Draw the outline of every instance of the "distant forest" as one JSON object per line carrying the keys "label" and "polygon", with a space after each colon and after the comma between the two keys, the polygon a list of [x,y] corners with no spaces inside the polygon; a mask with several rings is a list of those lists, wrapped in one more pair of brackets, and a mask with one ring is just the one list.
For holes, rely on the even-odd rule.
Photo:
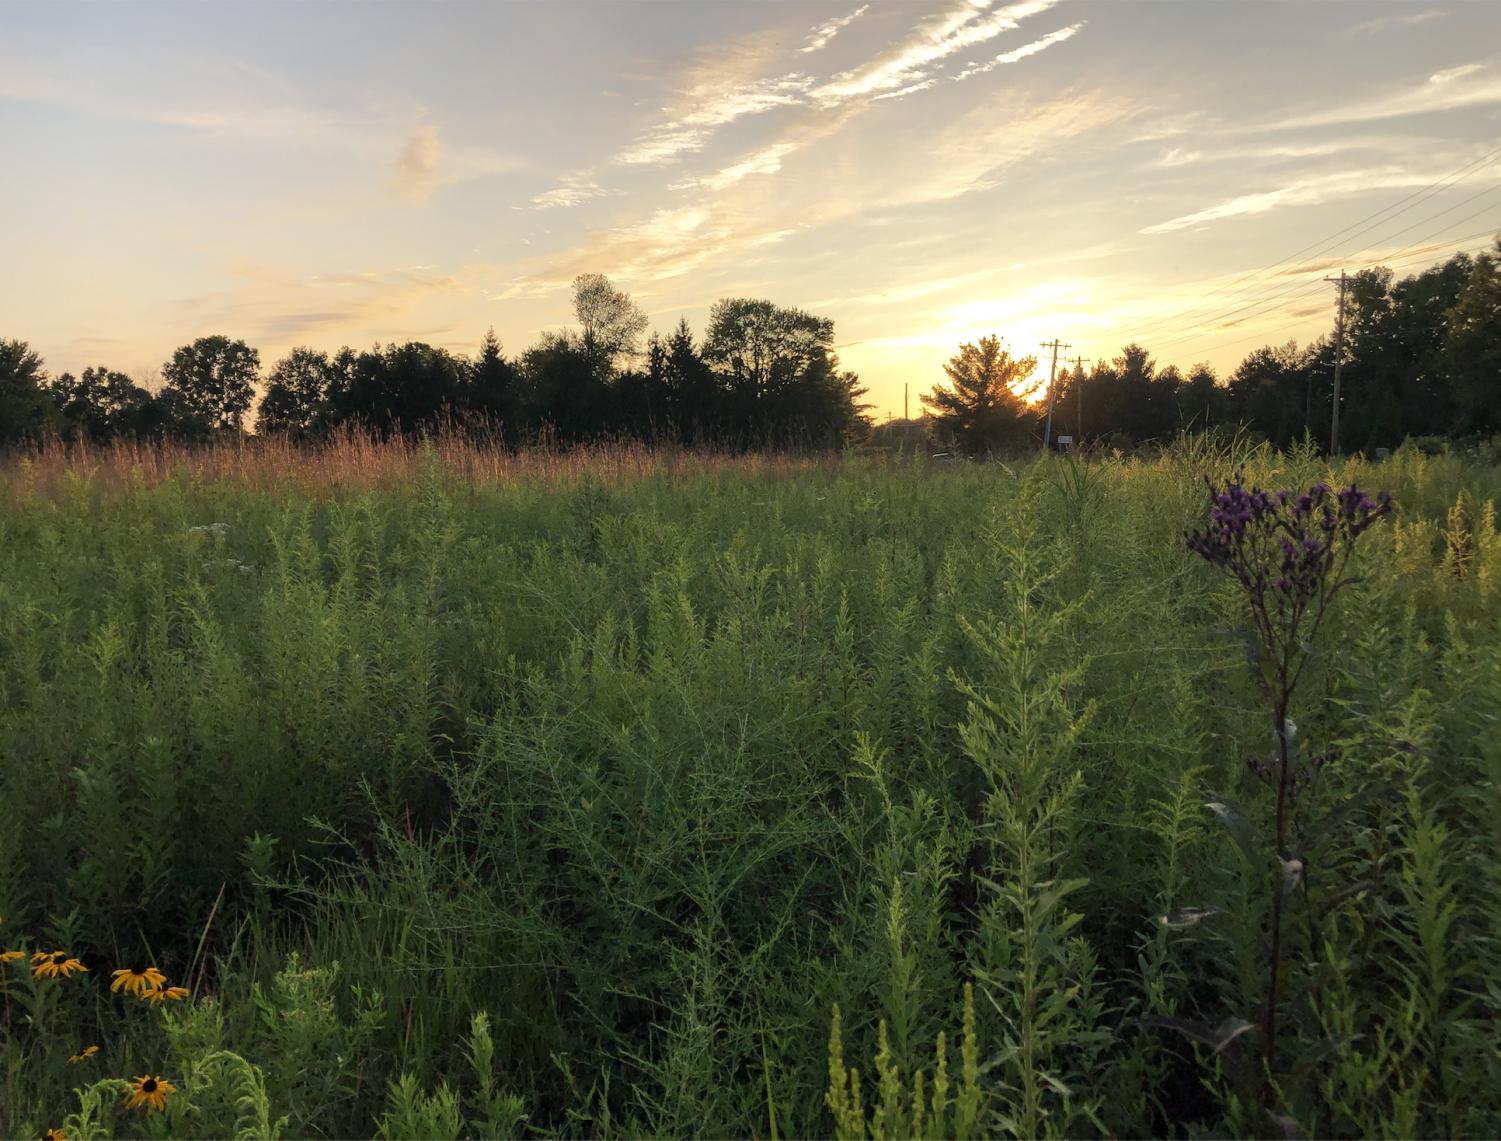
{"label": "distant forest", "polygon": [[[256,349],[226,336],[203,337],[174,351],[154,392],[105,365],[53,376],[26,342],[0,340],[0,446],[135,439],[199,442],[249,429],[254,406],[254,431],[312,442],[350,428],[390,437],[447,429],[471,431],[509,445],[619,438],[722,447],[838,447],[876,435],[912,437],[917,424],[873,426],[858,376],[839,367],[832,321],[764,300],[727,299],[716,302],[701,340],[682,322],[669,334],[646,338],[647,319],[633,300],[600,275],[583,275],[574,284],[575,330],[549,334],[517,356],[507,356],[492,332],[469,357],[417,341],[336,353],[296,347],[264,375]],[[1348,452],[1396,446],[1409,437],[1473,437],[1501,432],[1501,244],[1493,252],[1456,257],[1399,281],[1388,268],[1367,269],[1350,278],[1342,342],[1340,444]],[[1079,443],[1128,448],[1196,431],[1243,428],[1282,447],[1309,435],[1321,445],[1329,440],[1337,341],[1332,332],[1310,344],[1259,347],[1224,379],[1206,364],[1158,367],[1148,349],[1133,342],[1111,360],[1061,369],[1054,386],[1053,431]],[[958,347],[941,380],[913,377],[930,414],[921,424],[924,442],[971,452],[1020,448],[1041,439],[1046,403],[1027,403],[1013,389],[1040,367],[1035,357],[1011,358],[996,337]]]}

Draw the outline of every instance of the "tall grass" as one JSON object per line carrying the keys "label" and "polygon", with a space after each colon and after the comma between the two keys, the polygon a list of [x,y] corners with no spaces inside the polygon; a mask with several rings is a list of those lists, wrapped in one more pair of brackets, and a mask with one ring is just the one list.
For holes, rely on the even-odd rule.
{"label": "tall grass", "polygon": [[[0,965],[0,1133],[257,1136],[1205,1134],[1490,1135],[1501,1130],[1501,1072],[1492,1032],[1500,999],[1501,545],[1494,520],[1501,468],[1403,450],[1384,464],[1188,445],[1155,458],[938,467],[874,459],[652,452],[631,447],[507,455],[452,439],[411,446],[346,437],[317,452],[261,442],[203,452],[120,448],[7,460],[0,488],[0,949],[68,948],[91,968],[68,980],[34,980],[25,962]],[[1203,518],[1203,481],[1239,463],[1266,486],[1357,481],[1395,494],[1399,516],[1363,539],[1354,587],[1328,620],[1293,714],[1302,735],[1338,749],[1311,795],[1338,826],[1319,842],[1284,1017],[1274,1115],[1260,1107],[1251,1029],[1228,1043],[1214,1037],[1265,988],[1266,951],[1256,895],[1264,881],[1205,802],[1233,800],[1259,825],[1247,759],[1266,750],[1266,720],[1246,672],[1237,598],[1184,550],[1182,532]],[[193,987],[193,999],[161,1010],[108,993],[109,969],[142,959]],[[177,1083],[163,1119],[123,1110],[117,1079],[149,1072]],[[1170,1023],[1206,1028],[1201,1041],[1160,1028]]]}

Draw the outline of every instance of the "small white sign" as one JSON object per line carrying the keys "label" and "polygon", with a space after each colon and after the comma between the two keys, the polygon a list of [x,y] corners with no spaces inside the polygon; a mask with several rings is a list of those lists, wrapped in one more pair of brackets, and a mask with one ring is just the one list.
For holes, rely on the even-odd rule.
{"label": "small white sign", "polygon": [[1058,442],[1060,446],[1068,446],[1072,444],[1074,438],[1070,435],[1060,435],[1058,438]]}

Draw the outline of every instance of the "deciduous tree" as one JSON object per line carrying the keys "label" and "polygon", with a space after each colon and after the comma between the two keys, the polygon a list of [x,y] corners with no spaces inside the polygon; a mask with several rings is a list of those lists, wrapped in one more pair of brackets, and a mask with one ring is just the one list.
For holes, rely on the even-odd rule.
{"label": "deciduous tree", "polygon": [[186,408],[215,429],[241,429],[245,412],[250,408],[259,374],[260,363],[257,351],[242,340],[233,340],[221,334],[197,339],[192,344],[178,348],[163,367],[162,374],[168,388],[178,394]]}

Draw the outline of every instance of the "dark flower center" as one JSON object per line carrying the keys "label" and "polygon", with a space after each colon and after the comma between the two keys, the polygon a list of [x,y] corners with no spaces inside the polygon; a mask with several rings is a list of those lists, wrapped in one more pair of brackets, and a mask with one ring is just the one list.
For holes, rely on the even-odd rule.
{"label": "dark flower center", "polygon": [[50,959],[53,964],[61,964],[67,959],[67,951],[56,951],[51,954]]}
{"label": "dark flower center", "polygon": [[157,1088],[157,1081],[153,1078],[148,1078],[142,1085],[142,1092],[149,1094],[156,1092]]}

